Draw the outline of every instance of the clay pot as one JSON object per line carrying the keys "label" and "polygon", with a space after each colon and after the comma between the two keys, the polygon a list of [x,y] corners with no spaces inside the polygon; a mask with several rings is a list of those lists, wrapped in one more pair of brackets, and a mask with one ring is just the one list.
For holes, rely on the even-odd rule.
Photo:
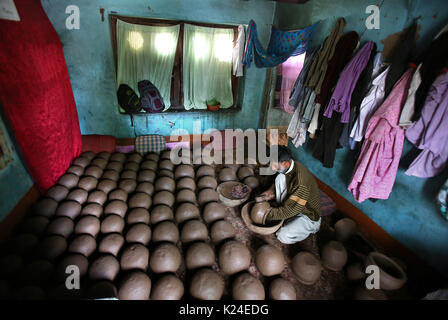
{"label": "clay pot", "polygon": [[178,224],[180,224],[186,221],[191,219],[195,219],[200,217],[200,212],[198,207],[194,204],[186,202],[179,205],[176,210],[175,219]]}
{"label": "clay pot", "polygon": [[77,266],[79,270],[79,275],[82,279],[87,273],[88,268],[89,264],[88,260],[83,254],[73,253],[75,254],[70,254],[61,260],[57,265],[55,271],[55,279],[58,281],[65,281],[67,277],[66,268],[71,265]]}
{"label": "clay pot", "polygon": [[292,261],[291,265],[294,272],[298,280],[303,284],[308,285],[312,285],[316,283],[320,278],[322,270],[322,266],[320,260],[310,253],[305,251],[302,251],[295,255]]}
{"label": "clay pot", "polygon": [[72,240],[67,250],[68,252],[73,253],[79,253],[85,256],[85,257],[89,257],[96,249],[97,246],[95,238],[90,235],[78,235]]}
{"label": "clay pot", "polygon": [[71,218],[72,220],[74,219],[80,214],[81,210],[81,206],[77,201],[67,201],[61,202],[56,211],[56,216],[65,216]]}
{"label": "clay pot", "polygon": [[165,221],[161,222],[154,228],[152,240],[154,242],[164,242],[162,241],[171,242],[175,244],[176,244],[179,239],[179,231],[177,227],[173,222],[169,221]]}
{"label": "clay pot", "polygon": [[144,273],[140,271],[133,271],[125,275],[120,284],[118,292],[118,296],[120,300],[149,300],[150,295],[151,291],[151,281],[149,277]]}
{"label": "clay pot", "polygon": [[146,224],[140,223],[139,224],[135,224],[127,231],[126,236],[126,242],[131,243],[138,243],[142,244],[146,246],[149,242],[151,239],[151,229]]}
{"label": "clay pot", "polygon": [[114,256],[107,254],[102,254],[91,263],[88,273],[89,279],[96,281],[103,280],[114,281],[120,269],[120,265],[118,261]]}
{"label": "clay pot", "polygon": [[137,182],[145,182],[154,183],[156,176],[155,172],[152,170],[142,170],[144,171],[140,171],[137,177]]}
{"label": "clay pot", "polygon": [[119,176],[119,171],[111,170],[106,170],[101,177],[102,179],[106,179],[111,180],[117,182],[119,180],[120,174]]}
{"label": "clay pot", "polygon": [[176,189],[179,190],[184,189],[188,189],[194,191],[196,190],[196,184],[193,178],[188,177],[184,177],[179,179],[176,185]]}
{"label": "clay pot", "polygon": [[162,204],[156,206],[152,209],[150,218],[151,222],[153,225],[163,221],[169,220],[173,220],[174,216],[171,207]]}
{"label": "clay pot", "polygon": [[162,205],[162,204],[167,206],[172,207],[175,201],[174,195],[171,192],[167,191],[160,191],[156,193],[153,198],[153,204],[154,206],[158,205]]}
{"label": "clay pot", "polygon": [[128,193],[124,190],[120,189],[118,189],[109,193],[108,198],[109,201],[118,200],[120,200],[126,202],[128,197]]}
{"label": "clay pot", "polygon": [[45,194],[46,197],[49,198],[53,199],[58,202],[59,202],[65,199],[67,196],[70,190],[65,187],[60,185],[56,185],[50,188],[49,188]]}
{"label": "clay pot", "polygon": [[87,204],[82,210],[80,215],[83,216],[89,215],[94,216],[98,218],[102,216],[103,212],[103,206],[97,203],[89,203],[91,204]]}
{"label": "clay pot", "polygon": [[195,204],[196,202],[196,194],[191,190],[187,189],[183,189],[183,190],[178,191],[176,195],[176,203],[180,204],[181,203],[187,202]]}
{"label": "clay pot", "polygon": [[260,247],[257,251],[255,255],[255,264],[262,275],[267,276],[271,276],[279,274],[282,272],[286,264],[284,256],[280,249],[277,248],[272,245],[267,244]]}
{"label": "clay pot", "polygon": [[203,217],[206,223],[210,223],[215,221],[221,219],[225,218],[226,216],[225,206],[220,203],[216,202],[210,202],[205,205],[205,206],[203,210]]}
{"label": "clay pot", "polygon": [[152,200],[150,196],[145,193],[136,193],[128,200],[129,208],[138,208],[138,207],[142,208],[149,209],[152,203]]}
{"label": "clay pot", "polygon": [[295,300],[297,299],[296,290],[292,283],[286,280],[281,278],[277,278],[271,282],[269,289],[269,293],[270,299],[275,300]]}
{"label": "clay pot", "polygon": [[108,281],[99,281],[94,284],[88,289],[87,294],[87,298],[90,299],[111,299],[118,298],[118,293],[117,289],[114,284]]}
{"label": "clay pot", "polygon": [[185,257],[185,261],[187,269],[194,269],[204,267],[212,266],[215,262],[215,255],[214,251],[211,246],[202,242],[198,242],[193,244],[187,249]]}
{"label": "clay pot", "polygon": [[341,271],[345,265],[347,261],[347,252],[344,246],[340,242],[336,241],[330,241],[323,247],[321,255],[322,259],[322,265],[328,269],[334,271]]}
{"label": "clay pot", "polygon": [[197,271],[193,276],[191,280],[191,284],[189,290],[191,297],[201,300],[220,300],[223,294],[224,288],[224,281],[222,277],[216,272],[208,268],[204,268]]}
{"label": "clay pot", "polygon": [[233,282],[232,287],[232,298],[235,300],[265,300],[265,291],[263,285],[260,280],[259,280],[248,273],[243,273],[236,278]]}
{"label": "clay pot", "polygon": [[134,192],[137,186],[137,182],[135,180],[131,179],[124,179],[119,182],[119,188],[129,194],[130,193]]}
{"label": "clay pot", "polygon": [[155,172],[157,171],[158,167],[158,165],[156,161],[155,161],[148,160],[141,163],[140,168],[142,170],[151,170]]}
{"label": "clay pot", "polygon": [[92,151],[85,151],[81,153],[80,157],[82,157],[86,158],[91,161],[92,160],[96,157],[96,154]]}
{"label": "clay pot", "polygon": [[216,189],[218,184],[216,179],[213,177],[209,176],[205,176],[201,178],[198,181],[197,185],[199,189],[210,188],[215,190]]}
{"label": "clay pot", "polygon": [[154,285],[151,292],[151,300],[180,300],[184,293],[184,287],[183,283],[180,279],[173,275],[165,275],[158,280]]}
{"label": "clay pot", "polygon": [[24,261],[23,257],[16,254],[9,254],[4,256],[0,257],[0,273],[2,276],[2,278],[6,279],[14,276],[22,270],[24,266]]}
{"label": "clay pot", "polygon": [[110,161],[106,167],[105,169],[108,170],[112,170],[117,172],[118,174],[123,168],[123,163],[116,161]]}
{"label": "clay pot", "polygon": [[61,236],[56,235],[52,235],[45,238],[38,244],[37,250],[37,256],[48,260],[53,262],[62,254],[66,251],[67,247],[67,243],[65,238]]}
{"label": "clay pot", "polygon": [[171,156],[171,152],[170,150],[166,150],[162,152],[161,152],[159,157],[161,160],[166,159],[172,159],[170,158]]}
{"label": "clay pot", "polygon": [[47,234],[52,235],[59,235],[65,238],[67,238],[73,233],[74,227],[74,221],[67,217],[58,217],[54,219],[48,224],[46,231]]}
{"label": "clay pot", "polygon": [[234,240],[232,240],[223,244],[219,251],[218,259],[220,268],[222,272],[228,275],[231,275],[244,270],[248,270],[251,260],[251,255],[249,249],[241,242]]}
{"label": "clay pot", "polygon": [[379,252],[374,251],[369,253],[369,254],[365,260],[365,267],[371,265],[375,265],[379,267],[380,271],[380,289],[387,290],[397,290],[401,288],[407,281],[407,277],[406,273],[402,267],[395,261],[391,258]]}
{"label": "clay pot", "polygon": [[112,200],[114,201],[110,201],[108,205],[104,208],[104,214],[107,215],[114,214],[119,216],[124,217],[127,211],[128,207],[126,203],[126,202],[119,200]]}
{"label": "clay pot", "polygon": [[230,168],[222,168],[220,172],[219,173],[219,181],[221,182],[232,181],[236,181],[237,179],[237,177],[234,170]]}
{"label": "clay pot", "polygon": [[161,161],[160,161],[159,165],[159,169],[163,169],[173,171],[174,167],[174,164],[170,161],[172,160],[165,159]]}
{"label": "clay pot", "polygon": [[96,188],[96,187],[98,183],[98,179],[92,177],[86,176],[82,178],[81,178],[78,183],[78,187],[83,189],[87,191],[88,192]]}
{"label": "clay pot", "polygon": [[181,233],[180,238],[183,244],[195,241],[200,241],[198,240],[204,241],[206,240],[208,236],[208,232],[207,227],[203,223],[198,220],[189,220],[183,225]]}
{"label": "clay pot", "polygon": [[126,154],[122,153],[114,152],[116,153],[111,154],[111,158],[110,156],[109,161],[117,161],[121,163],[124,163],[126,160]]}
{"label": "clay pot", "polygon": [[337,241],[342,241],[342,242],[347,240],[354,235],[357,231],[357,227],[356,222],[351,219],[347,218],[343,218],[336,222],[336,223],[334,227]]}
{"label": "clay pot", "polygon": [[91,165],[96,166],[104,170],[104,169],[106,166],[108,162],[107,160],[100,158],[95,158],[95,159],[91,161]]}
{"label": "clay pot", "polygon": [[348,280],[353,281],[357,281],[365,278],[366,277],[366,273],[364,272],[363,267],[361,263],[353,263],[349,265],[348,265],[346,269],[346,276]]}
{"label": "clay pot", "polygon": [[139,171],[139,164],[134,162],[126,162],[124,168],[124,170],[130,170],[135,172]]}
{"label": "clay pot", "polygon": [[[92,192],[88,195],[87,202],[90,203],[95,203],[101,205],[102,207],[107,200],[107,194],[102,191],[98,190]],[[82,212],[81,213],[82,215]]]}
{"label": "clay pot", "polygon": [[162,169],[158,171],[158,175],[159,179],[161,177],[168,177],[172,179],[174,179],[174,173],[172,171],[164,169]]}
{"label": "clay pot", "polygon": [[38,201],[33,205],[31,210],[31,214],[43,216],[48,218],[51,217],[55,214],[58,204],[56,200],[48,198],[45,198]]}
{"label": "clay pot", "polygon": [[181,179],[179,178],[187,177],[194,178],[195,176],[195,174],[194,169],[192,165],[184,164],[180,164],[182,165],[177,166],[175,170],[174,176],[176,180]]}
{"label": "clay pot", "polygon": [[138,164],[143,160],[143,156],[138,153],[134,153],[130,154],[127,158],[127,162],[134,162]]}
{"label": "clay pot", "polygon": [[55,270],[54,265],[50,262],[44,259],[39,259],[33,261],[24,268],[23,271],[19,277],[19,283],[23,283],[29,285],[46,285],[50,282]]}
{"label": "clay pot", "polygon": [[131,244],[124,249],[120,259],[120,263],[121,269],[125,271],[127,270],[138,269],[143,271],[147,270],[149,258],[149,252],[147,248],[141,244]]}
{"label": "clay pot", "polygon": [[152,183],[148,182],[143,182],[139,183],[136,189],[136,192],[142,192],[147,194],[150,196],[152,196],[154,192],[154,186]]}
{"label": "clay pot", "polygon": [[252,221],[256,224],[263,224],[263,221],[266,211],[271,208],[270,204],[267,202],[257,202],[259,203],[255,203],[252,207],[250,216]]}
{"label": "clay pot", "polygon": [[30,233],[39,236],[43,234],[45,231],[49,223],[49,219],[43,216],[31,216],[33,217],[26,218],[22,223],[20,227],[21,232]]}
{"label": "clay pot", "polygon": [[254,176],[254,171],[253,169],[249,167],[243,166],[244,167],[240,167],[238,171],[238,177],[240,180],[244,180],[245,178],[250,176]]}
{"label": "clay pot", "polygon": [[123,246],[125,241],[122,235],[117,233],[111,233],[104,237],[99,244],[98,248],[98,252],[106,254],[110,254],[116,257],[118,257],[119,252]]}
{"label": "clay pot", "polygon": [[196,173],[196,177],[199,178],[205,176],[209,176],[213,177],[215,176],[215,172],[214,167],[213,167],[209,165],[201,165],[203,166],[199,167]]}
{"label": "clay pot", "polygon": [[69,173],[71,173],[77,175],[78,177],[82,176],[84,172],[84,168],[81,167],[76,165],[73,165],[69,167],[66,172]]}
{"label": "clay pot", "polygon": [[160,177],[156,180],[155,185],[155,190],[156,192],[164,190],[171,192],[174,192],[176,187],[176,184],[174,180],[168,177]]}
{"label": "clay pot", "polygon": [[[225,168],[229,168],[233,170],[236,174],[241,166],[241,164],[231,163],[229,164],[225,164],[224,166]],[[237,161],[234,158],[233,162]]]}
{"label": "clay pot", "polygon": [[182,258],[178,248],[174,245],[170,243],[162,243],[155,248],[152,253],[150,259],[149,263],[152,271],[156,273],[175,272],[178,270],[182,261]]}
{"label": "clay pot", "polygon": [[388,300],[387,296],[385,294],[382,290],[378,289],[368,289],[364,286],[359,286],[361,287],[356,288],[354,294],[355,299],[358,300]]}
{"label": "clay pot", "polygon": [[120,179],[125,180],[127,179],[132,180],[137,180],[137,173],[135,171],[129,170],[125,170],[121,172]]}
{"label": "clay pot", "polygon": [[110,159],[111,155],[111,153],[106,151],[101,151],[103,152],[98,153],[97,157],[100,158],[101,158],[107,161]]}
{"label": "clay pot", "polygon": [[10,246],[11,250],[11,252],[13,252],[17,254],[27,254],[34,250],[37,245],[39,241],[38,237],[35,235],[28,233],[22,233],[17,235],[16,235],[12,238]]}
{"label": "clay pot", "polygon": [[140,223],[149,224],[150,220],[150,216],[149,211],[143,208],[134,208],[129,211],[126,216],[126,223],[129,225]]}
{"label": "clay pot", "polygon": [[244,179],[244,184],[251,188],[253,190],[259,187],[259,181],[257,177],[253,176],[249,176]]}
{"label": "clay pot", "polygon": [[107,179],[102,179],[98,184],[96,188],[97,189],[104,192],[106,194],[117,188],[117,183],[114,181]]}
{"label": "clay pot", "polygon": [[125,225],[124,219],[121,216],[113,214],[110,214],[102,220],[100,229],[101,233],[105,234],[112,233],[122,233],[123,230]]}
{"label": "clay pot", "polygon": [[98,179],[102,176],[103,172],[104,171],[100,168],[96,166],[90,166],[86,168],[84,172],[84,176],[90,176],[95,178]]}
{"label": "clay pot", "polygon": [[[63,186],[67,188],[67,189],[71,189],[77,186],[79,180],[79,176],[74,174],[68,173],[61,176],[58,181],[58,184]],[[88,170],[87,168],[86,171]]]}
{"label": "clay pot", "polygon": [[87,158],[83,157],[78,157],[72,161],[72,165],[80,166],[80,167],[84,168],[88,166],[90,164],[91,160]]}
{"label": "clay pot", "polygon": [[215,190],[208,188],[207,189],[203,189],[199,192],[198,197],[198,201],[200,205],[204,205],[207,203],[211,202],[215,202],[219,201],[219,196],[218,194]]}
{"label": "clay pot", "polygon": [[156,162],[158,162],[160,157],[159,154],[158,154],[154,152],[149,152],[151,153],[147,153],[144,157],[145,162],[146,160],[150,160]]}
{"label": "clay pot", "polygon": [[233,226],[228,222],[224,220],[220,220],[213,223],[213,224],[210,231],[211,241],[216,244],[221,242],[222,241],[227,239],[234,238],[236,234],[236,232]]}
{"label": "clay pot", "polygon": [[89,234],[93,236],[94,238],[99,233],[100,227],[100,222],[98,218],[93,216],[85,216],[80,219],[77,223],[74,230],[75,234]]}

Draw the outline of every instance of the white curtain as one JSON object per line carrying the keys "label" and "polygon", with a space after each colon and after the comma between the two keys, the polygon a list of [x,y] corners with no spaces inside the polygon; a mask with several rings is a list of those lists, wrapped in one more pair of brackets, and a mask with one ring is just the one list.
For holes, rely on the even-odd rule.
{"label": "white curtain", "polygon": [[183,70],[183,79],[184,105],[185,109],[206,109],[206,100],[217,99],[221,104],[221,108],[227,108],[233,106],[233,100],[231,80],[231,75],[233,44],[234,33],[233,29],[213,28],[203,27],[185,24],[184,29]]}
{"label": "white curtain", "polygon": [[138,95],[138,82],[142,80],[149,80],[157,87],[163,98],[165,105],[165,110],[170,107],[170,100],[171,78],[177,44],[179,33],[179,25],[171,26],[151,26],[132,24],[117,20],[117,89],[121,83],[129,85]]}

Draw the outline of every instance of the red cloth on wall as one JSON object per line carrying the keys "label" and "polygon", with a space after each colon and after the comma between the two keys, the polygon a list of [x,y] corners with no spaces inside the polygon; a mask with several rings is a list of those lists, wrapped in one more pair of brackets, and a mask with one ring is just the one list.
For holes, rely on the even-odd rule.
{"label": "red cloth on wall", "polygon": [[82,135],[82,152],[91,151],[95,153],[103,152],[104,151],[112,153],[115,152],[116,145],[116,141],[115,137],[108,135]]}
{"label": "red cloth on wall", "polygon": [[32,178],[39,189],[43,192],[54,184],[65,171],[73,159],[81,153],[81,136],[76,107],[60,40],[39,1],[33,0],[15,0],[16,5],[21,21],[0,20],[0,102],[10,122]]}

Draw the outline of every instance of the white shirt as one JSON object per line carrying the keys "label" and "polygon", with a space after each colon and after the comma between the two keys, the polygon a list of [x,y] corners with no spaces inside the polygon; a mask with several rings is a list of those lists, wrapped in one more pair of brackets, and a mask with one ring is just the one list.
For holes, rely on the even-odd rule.
{"label": "white shirt", "polygon": [[287,173],[278,173],[275,180],[276,198],[277,203],[282,203],[285,198],[287,194],[286,178],[285,174],[287,174],[293,170],[294,165],[294,161],[291,161],[291,164],[289,168],[286,172]]}
{"label": "white shirt", "polygon": [[233,75],[239,77],[243,76],[243,56],[245,48],[245,33],[244,26],[240,25],[238,28],[238,35],[236,43],[233,49],[232,59],[233,65]]}

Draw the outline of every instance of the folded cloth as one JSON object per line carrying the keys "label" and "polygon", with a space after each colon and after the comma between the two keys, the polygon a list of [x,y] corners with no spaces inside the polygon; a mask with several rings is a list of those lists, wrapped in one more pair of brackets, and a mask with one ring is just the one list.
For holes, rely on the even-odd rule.
{"label": "folded cloth", "polygon": [[143,136],[140,136],[136,137],[135,144],[135,151],[139,153],[143,153],[154,152],[158,153],[161,151],[166,149],[165,138],[164,136],[160,135],[147,135]]}

